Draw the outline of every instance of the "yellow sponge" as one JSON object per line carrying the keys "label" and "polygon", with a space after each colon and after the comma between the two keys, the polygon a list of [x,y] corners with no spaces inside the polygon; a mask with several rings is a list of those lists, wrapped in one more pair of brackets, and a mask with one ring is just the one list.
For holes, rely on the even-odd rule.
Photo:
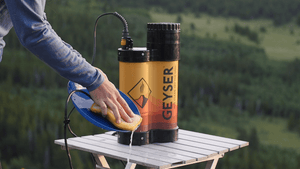
{"label": "yellow sponge", "polygon": [[[121,123],[116,123],[116,119],[111,109],[108,108],[107,112],[107,116],[106,117],[113,125],[122,130],[134,131],[140,124],[142,121],[142,117],[138,115],[135,114],[133,118],[131,118],[132,122],[132,123],[125,122],[121,117]],[[101,114],[101,110],[99,106],[98,105],[94,103],[91,107],[91,109],[90,110],[95,113]]]}

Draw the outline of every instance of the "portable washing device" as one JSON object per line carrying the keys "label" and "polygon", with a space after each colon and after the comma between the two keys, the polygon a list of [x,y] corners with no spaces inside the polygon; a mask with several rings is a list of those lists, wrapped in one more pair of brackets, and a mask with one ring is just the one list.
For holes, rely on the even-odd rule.
{"label": "portable washing device", "polygon": [[[75,136],[77,135],[70,129],[69,122],[69,117],[73,110],[67,116],[67,106],[70,99],[71,99],[75,107],[82,116],[90,122],[95,125],[106,130],[116,131],[118,135],[118,143],[129,145],[132,132],[131,131],[135,130],[133,136],[132,145],[142,145],[160,142],[172,142],[178,140],[178,127],[177,123],[178,103],[178,62],[180,58],[180,23],[170,23],[166,22],[160,23],[147,23],[147,47],[133,47],[133,41],[129,35],[128,26],[126,21],[118,12],[113,13],[106,13],[99,16],[95,22],[94,35],[94,47],[92,65],[96,54],[96,29],[98,20],[103,16],[109,15],[113,15],[117,17],[122,21],[124,28],[122,33],[121,46],[118,50],[119,72],[119,90],[120,94],[127,103],[135,115],[133,119],[133,123],[126,123],[124,120],[118,125],[113,114],[109,109],[107,117],[102,117],[100,107],[94,103],[88,93],[87,89],[76,83],[70,81],[68,84],[68,90],[69,94],[65,108],[65,144],[67,153],[70,158],[67,146],[66,133],[66,127]],[[72,165],[69,157],[70,167]]]}
{"label": "portable washing device", "polygon": [[[135,47],[126,49],[122,48],[118,48],[119,72],[119,89],[132,99],[137,107],[143,119],[142,123],[133,136],[133,145],[141,145],[158,142],[171,142],[177,140],[178,130],[177,122],[178,102],[178,62],[180,58],[180,23],[147,23],[147,47]],[[130,133],[118,132],[118,142],[124,144],[129,144]]]}

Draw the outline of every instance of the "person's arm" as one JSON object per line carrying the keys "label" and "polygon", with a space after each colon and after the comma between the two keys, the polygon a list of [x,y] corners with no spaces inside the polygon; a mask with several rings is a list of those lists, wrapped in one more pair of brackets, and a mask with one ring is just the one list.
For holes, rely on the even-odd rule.
{"label": "person's arm", "polygon": [[129,116],[133,117],[133,114],[124,100],[120,95],[115,87],[107,78],[104,73],[90,65],[81,55],[68,44],[63,41],[55,32],[47,20],[44,11],[46,0],[5,0],[15,31],[22,45],[32,52],[35,55],[54,69],[62,76],[87,88],[96,104],[100,106],[105,115],[107,111],[107,107],[110,107],[113,111],[117,121],[120,121],[120,114],[125,121],[130,122]]}
{"label": "person's arm", "polygon": [[103,75],[93,67],[75,50],[68,44],[61,40],[61,39],[55,32],[50,25],[47,20],[44,12],[45,4],[45,0],[5,0],[15,31],[22,45],[32,52],[35,55],[54,69],[62,76],[70,80],[78,83],[85,87],[90,91],[94,90],[103,83],[104,79]]}

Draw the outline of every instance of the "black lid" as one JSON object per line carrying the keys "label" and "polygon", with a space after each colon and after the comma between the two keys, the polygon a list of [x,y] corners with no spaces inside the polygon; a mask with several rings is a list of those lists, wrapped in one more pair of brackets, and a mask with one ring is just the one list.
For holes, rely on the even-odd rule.
{"label": "black lid", "polygon": [[165,22],[161,23],[148,23],[147,26],[147,48],[150,52],[150,60],[153,61],[172,61],[179,60],[180,58],[180,23],[168,23]]}
{"label": "black lid", "polygon": [[180,31],[180,23],[172,23],[166,22],[162,22],[160,23],[148,23],[147,25],[147,29],[149,30],[153,30],[168,31]]}
{"label": "black lid", "polygon": [[128,50],[125,50],[121,48],[118,49],[118,61],[127,62],[146,62],[150,60],[150,54],[149,49],[148,51],[146,47],[134,47]]}

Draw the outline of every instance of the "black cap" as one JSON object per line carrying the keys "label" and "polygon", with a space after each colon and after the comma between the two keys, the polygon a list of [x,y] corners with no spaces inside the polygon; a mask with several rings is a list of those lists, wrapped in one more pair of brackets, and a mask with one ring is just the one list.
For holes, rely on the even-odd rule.
{"label": "black cap", "polygon": [[146,47],[133,47],[133,48],[126,50],[128,49],[124,49],[120,48],[118,50],[118,61],[127,62],[146,62],[150,60],[150,54],[149,49],[148,51]]}

